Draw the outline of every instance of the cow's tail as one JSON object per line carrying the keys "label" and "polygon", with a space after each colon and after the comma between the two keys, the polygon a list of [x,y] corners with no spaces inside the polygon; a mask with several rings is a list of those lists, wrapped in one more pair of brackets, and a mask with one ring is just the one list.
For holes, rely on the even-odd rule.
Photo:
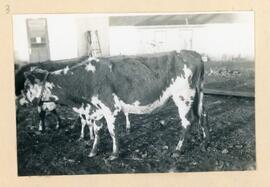
{"label": "cow's tail", "polygon": [[204,87],[204,62],[202,61],[201,63],[200,74],[198,78],[198,84],[196,85],[197,103],[197,107],[195,107],[197,111],[198,121],[198,128],[202,130],[203,136],[207,143],[209,140],[208,122],[208,120],[207,111],[205,110],[204,103],[204,95],[203,91]]}
{"label": "cow's tail", "polygon": [[196,90],[198,101],[198,106],[196,107],[198,111],[197,112],[199,119],[199,121],[201,121],[201,117],[202,117],[204,111],[203,102],[204,96],[203,92],[204,84],[204,66],[202,61],[201,69],[200,74],[198,78],[198,84],[196,86]]}

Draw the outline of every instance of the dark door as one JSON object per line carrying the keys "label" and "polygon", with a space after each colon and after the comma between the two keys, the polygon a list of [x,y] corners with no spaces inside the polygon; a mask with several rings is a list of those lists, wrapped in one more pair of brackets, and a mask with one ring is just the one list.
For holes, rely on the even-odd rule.
{"label": "dark door", "polygon": [[27,24],[28,38],[29,48],[30,48],[29,52],[30,58],[29,57],[30,62],[40,62],[47,61],[50,59],[49,48],[49,44],[47,28],[47,23],[45,18],[40,18],[38,19],[27,19],[26,24]]}

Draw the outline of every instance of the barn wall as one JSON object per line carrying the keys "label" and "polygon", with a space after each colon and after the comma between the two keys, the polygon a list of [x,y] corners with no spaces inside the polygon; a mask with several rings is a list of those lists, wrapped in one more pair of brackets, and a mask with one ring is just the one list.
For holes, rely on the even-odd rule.
{"label": "barn wall", "polygon": [[20,62],[29,61],[28,41],[27,36],[26,18],[23,16],[16,16],[16,19],[13,19],[13,39],[14,51],[14,55],[15,61]]}
{"label": "barn wall", "polygon": [[252,24],[242,24],[236,23],[234,24],[215,24],[191,26],[192,25],[184,26],[146,26],[142,27],[120,26],[115,26],[110,28],[110,49],[111,55],[124,54],[136,54],[156,52],[186,49],[191,49],[206,54],[212,58],[218,60],[230,59],[237,57],[253,59],[254,55],[254,32]]}
{"label": "barn wall", "polygon": [[88,16],[81,16],[76,18],[77,27],[78,39],[78,55],[79,57],[86,56],[87,54],[87,44],[86,31],[91,30],[97,30],[98,32],[99,38],[102,54],[106,56],[109,55],[109,21],[108,17],[94,16],[96,17]]}
{"label": "barn wall", "polygon": [[77,46],[77,36],[76,23],[74,17],[65,15],[66,16],[56,16],[52,17],[52,16],[47,17],[48,26],[49,44],[51,60],[56,60],[69,59],[78,57]]}
{"label": "barn wall", "polygon": [[13,33],[14,55],[16,63],[25,62],[29,62],[29,54],[30,50],[28,47],[27,31],[26,20],[29,19],[42,18],[46,18],[47,20],[48,35],[50,54],[50,60],[58,60],[74,58],[78,57],[77,33],[75,21],[74,17],[71,15],[56,15],[58,16],[52,15],[21,15],[13,17]]}
{"label": "barn wall", "polygon": [[118,55],[122,54],[129,55],[133,55],[138,54],[139,42],[139,34],[136,28],[132,26],[123,26],[118,27],[110,27],[109,33],[110,39],[109,41],[110,45],[110,55]]}
{"label": "barn wall", "polygon": [[241,58],[254,59],[254,31],[252,26],[248,24],[225,24],[219,25],[207,25],[203,27],[194,29],[193,36],[193,49],[201,53],[204,53],[215,59],[220,60],[226,60],[239,57]]}

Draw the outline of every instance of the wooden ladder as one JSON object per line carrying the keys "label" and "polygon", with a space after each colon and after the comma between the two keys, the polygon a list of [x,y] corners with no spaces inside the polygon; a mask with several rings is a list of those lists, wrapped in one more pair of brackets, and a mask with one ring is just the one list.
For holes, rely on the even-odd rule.
{"label": "wooden ladder", "polygon": [[96,30],[92,31],[88,31],[87,34],[88,32],[88,56],[91,57],[98,57],[102,56],[102,54],[99,38],[98,31]]}

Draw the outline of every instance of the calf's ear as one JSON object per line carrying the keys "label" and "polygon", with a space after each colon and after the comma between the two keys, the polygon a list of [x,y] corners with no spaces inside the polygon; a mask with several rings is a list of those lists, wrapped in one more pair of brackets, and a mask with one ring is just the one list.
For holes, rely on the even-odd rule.
{"label": "calf's ear", "polygon": [[24,72],[24,77],[27,79],[30,74],[30,72],[26,71],[28,72]]}

